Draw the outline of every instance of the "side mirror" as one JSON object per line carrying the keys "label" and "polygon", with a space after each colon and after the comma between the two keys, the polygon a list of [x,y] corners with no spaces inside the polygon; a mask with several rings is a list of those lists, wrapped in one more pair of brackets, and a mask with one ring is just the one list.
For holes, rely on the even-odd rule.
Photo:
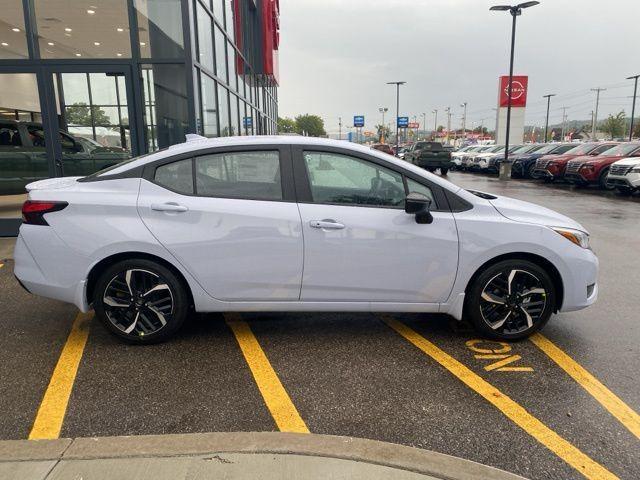
{"label": "side mirror", "polygon": [[430,212],[431,200],[427,197],[419,193],[411,192],[405,199],[405,213],[415,215],[416,223],[421,224],[431,224],[433,221],[433,217]]}

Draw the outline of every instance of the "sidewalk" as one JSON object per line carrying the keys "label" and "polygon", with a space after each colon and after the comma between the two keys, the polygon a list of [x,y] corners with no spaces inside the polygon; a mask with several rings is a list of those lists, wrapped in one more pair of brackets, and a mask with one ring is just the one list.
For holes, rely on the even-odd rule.
{"label": "sidewalk", "polygon": [[190,480],[210,478],[271,480],[282,479],[420,480],[523,480],[521,477],[469,461],[433,452],[381,442],[347,437],[301,434],[263,432],[259,433],[217,433],[91,438],[27,441],[0,441],[0,478],[7,480],[143,480]]}

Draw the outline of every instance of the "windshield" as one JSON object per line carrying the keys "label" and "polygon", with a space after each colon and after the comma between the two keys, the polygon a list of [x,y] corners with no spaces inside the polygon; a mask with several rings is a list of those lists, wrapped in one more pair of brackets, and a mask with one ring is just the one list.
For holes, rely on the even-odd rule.
{"label": "windshield", "polygon": [[597,144],[594,144],[590,143],[588,144],[583,144],[576,146],[565,152],[566,154],[577,155],[585,155],[589,153],[596,148]]}
{"label": "windshield", "polygon": [[621,144],[604,151],[602,154],[604,156],[625,156],[633,153],[640,148],[640,144],[636,143],[630,143],[626,144]]}

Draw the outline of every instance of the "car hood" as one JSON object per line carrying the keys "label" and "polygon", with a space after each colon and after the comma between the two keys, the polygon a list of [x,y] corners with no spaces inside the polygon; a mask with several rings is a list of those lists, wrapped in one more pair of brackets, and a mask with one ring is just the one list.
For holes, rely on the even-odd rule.
{"label": "car hood", "polygon": [[636,157],[630,157],[628,158],[624,158],[615,162],[615,165],[622,165],[629,166],[640,165],[640,158]]}
{"label": "car hood", "polygon": [[25,188],[28,192],[35,190],[41,190],[45,189],[49,190],[54,189],[60,189],[69,187],[75,185],[78,180],[83,177],[78,176],[76,177],[62,177],[52,178],[41,180],[27,184]]}
{"label": "car hood", "polygon": [[572,163],[588,163],[596,165],[599,164],[605,164],[614,162],[624,157],[618,156],[609,156],[599,155],[597,156],[582,156],[571,160]]}
{"label": "car hood", "polygon": [[496,198],[488,200],[492,205],[500,214],[509,219],[515,221],[525,223],[535,224],[552,227],[561,227],[570,228],[586,232],[585,228],[577,222],[566,216],[552,210],[533,203],[523,201],[508,197],[494,195]]}
{"label": "car hood", "polygon": [[551,160],[563,162],[564,161],[568,161],[578,157],[580,155],[570,154],[559,154],[561,155],[553,154],[546,154],[539,158],[542,160]]}

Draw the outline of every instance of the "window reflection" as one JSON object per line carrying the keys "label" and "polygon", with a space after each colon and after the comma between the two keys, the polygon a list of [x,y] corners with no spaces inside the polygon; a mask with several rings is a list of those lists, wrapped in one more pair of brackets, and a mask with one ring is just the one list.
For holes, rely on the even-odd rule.
{"label": "window reflection", "polygon": [[213,49],[212,26],[211,18],[204,8],[198,3],[197,6],[197,23],[198,45],[198,61],[206,68],[207,68],[214,73],[214,56]]}
{"label": "window reflection", "polygon": [[2,5],[2,12],[0,20],[0,59],[24,59],[28,58],[28,51],[25,30],[23,5],[22,0],[3,0]]}
{"label": "window reflection", "polygon": [[79,5],[78,0],[33,0],[39,38],[40,54],[42,58],[104,58],[131,57],[127,0],[92,0],[90,4]]}
{"label": "window reflection", "polygon": [[221,136],[229,136],[230,132],[228,100],[228,92],[225,88],[218,84],[218,96],[219,118],[219,130]]}
{"label": "window reflection", "polygon": [[183,142],[189,127],[188,106],[186,87],[185,69],[184,65],[172,64],[159,64],[149,65],[142,65],[142,73],[145,104],[144,119],[148,146],[150,151]]}
{"label": "window reflection", "polygon": [[134,5],[137,12],[137,18],[141,58],[182,58],[184,55],[181,0],[135,0]]}
{"label": "window reflection", "polygon": [[41,112],[36,75],[31,73],[13,73],[11,74],[0,74],[0,137],[0,218],[19,218],[25,191],[24,186],[28,183],[48,176],[48,163],[43,143],[30,132],[31,128],[41,128]]}
{"label": "window reflection", "polygon": [[206,137],[214,137],[218,136],[217,113],[216,90],[216,86],[215,81],[203,73],[201,76],[201,92],[202,106],[203,132]]}

